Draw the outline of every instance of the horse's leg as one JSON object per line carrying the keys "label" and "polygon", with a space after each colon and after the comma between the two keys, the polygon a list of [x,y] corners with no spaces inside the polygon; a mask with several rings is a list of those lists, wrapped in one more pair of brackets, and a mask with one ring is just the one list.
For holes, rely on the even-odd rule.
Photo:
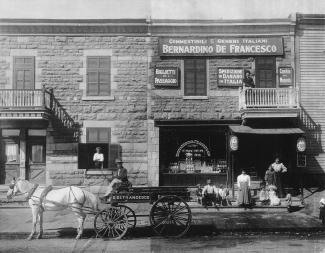
{"label": "horse's leg", "polygon": [[83,233],[83,228],[86,215],[84,213],[80,212],[75,215],[77,215],[78,223],[78,227],[77,232],[78,230],[78,234],[76,238],[76,239],[80,239]]}
{"label": "horse's leg", "polygon": [[38,213],[39,221],[39,232],[37,236],[37,239],[41,239],[43,234],[43,210],[39,210],[39,215]]}
{"label": "horse's leg", "polygon": [[28,236],[27,240],[31,240],[36,231],[37,220],[38,214],[38,207],[34,207],[33,205],[32,210],[32,219],[33,225],[31,234]]}

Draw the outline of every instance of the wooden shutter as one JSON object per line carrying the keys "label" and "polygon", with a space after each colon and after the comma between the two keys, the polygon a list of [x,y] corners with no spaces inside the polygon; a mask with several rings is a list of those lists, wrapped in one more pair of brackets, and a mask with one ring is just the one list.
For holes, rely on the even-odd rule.
{"label": "wooden shutter", "polygon": [[109,159],[108,164],[109,168],[115,168],[116,166],[115,161],[117,158],[121,158],[121,148],[119,144],[110,144],[109,147]]}
{"label": "wooden shutter", "polygon": [[110,83],[111,75],[110,71],[111,67],[111,60],[109,56],[91,56],[87,57],[87,95],[92,96],[105,96],[110,95]]}
{"label": "wooden shutter", "polygon": [[203,96],[207,94],[206,83],[206,60],[204,59],[187,59],[185,60],[184,61],[184,92],[185,96]]}
{"label": "wooden shutter", "polygon": [[16,89],[34,89],[35,87],[35,57],[31,56],[25,57],[27,56],[17,56],[12,60],[14,61],[13,66],[13,88]]}

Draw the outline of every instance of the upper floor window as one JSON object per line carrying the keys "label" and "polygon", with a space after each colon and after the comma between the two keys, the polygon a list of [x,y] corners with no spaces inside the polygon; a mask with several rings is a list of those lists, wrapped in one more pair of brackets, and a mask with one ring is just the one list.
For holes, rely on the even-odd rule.
{"label": "upper floor window", "polygon": [[90,96],[109,96],[111,92],[111,81],[110,83],[111,77],[111,60],[110,56],[88,56],[87,59],[87,95]]}
{"label": "upper floor window", "polygon": [[35,87],[35,57],[33,56],[15,56],[13,59],[13,88],[16,89],[34,89]]}
{"label": "upper floor window", "polygon": [[206,96],[207,94],[206,61],[205,59],[185,59],[184,62],[184,95],[187,96]]}

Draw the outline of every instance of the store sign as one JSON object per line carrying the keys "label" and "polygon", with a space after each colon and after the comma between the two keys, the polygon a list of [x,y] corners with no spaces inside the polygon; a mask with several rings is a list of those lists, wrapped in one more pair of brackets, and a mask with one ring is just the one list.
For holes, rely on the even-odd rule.
{"label": "store sign", "polygon": [[229,143],[230,145],[230,150],[233,151],[237,151],[238,149],[239,144],[238,143],[238,137],[233,135],[230,137]]}
{"label": "store sign", "polygon": [[230,37],[226,38],[222,37],[161,37],[159,40],[159,55],[162,56],[232,56],[273,55],[283,55],[283,41],[282,37]]}
{"label": "store sign", "polygon": [[154,73],[154,85],[157,87],[177,87],[179,86],[178,73],[178,68],[176,67],[156,67]]}
{"label": "store sign", "polygon": [[176,157],[183,157],[187,159],[189,158],[192,159],[202,158],[206,156],[210,157],[211,155],[210,151],[209,150],[206,145],[201,142],[197,140],[191,140],[182,144],[178,149],[176,153]]}
{"label": "store sign", "polygon": [[306,149],[306,143],[305,138],[301,137],[302,138],[298,138],[297,143],[297,150],[300,152],[304,152]]}
{"label": "store sign", "polygon": [[291,67],[280,67],[279,70],[279,83],[281,86],[285,86],[292,85],[293,81],[293,71]]}
{"label": "store sign", "polygon": [[241,68],[218,68],[218,86],[242,86],[244,75],[244,70]]}

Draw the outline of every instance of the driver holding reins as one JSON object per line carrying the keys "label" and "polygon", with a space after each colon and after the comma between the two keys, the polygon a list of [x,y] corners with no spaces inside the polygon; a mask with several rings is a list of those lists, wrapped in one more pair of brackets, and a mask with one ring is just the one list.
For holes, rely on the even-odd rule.
{"label": "driver holding reins", "polygon": [[99,198],[102,200],[106,200],[104,199],[109,198],[113,191],[114,191],[123,183],[128,183],[127,170],[123,167],[123,163],[121,159],[117,158],[115,161],[117,167],[117,171],[115,176],[114,176],[112,180],[108,186],[107,190],[104,196]]}

